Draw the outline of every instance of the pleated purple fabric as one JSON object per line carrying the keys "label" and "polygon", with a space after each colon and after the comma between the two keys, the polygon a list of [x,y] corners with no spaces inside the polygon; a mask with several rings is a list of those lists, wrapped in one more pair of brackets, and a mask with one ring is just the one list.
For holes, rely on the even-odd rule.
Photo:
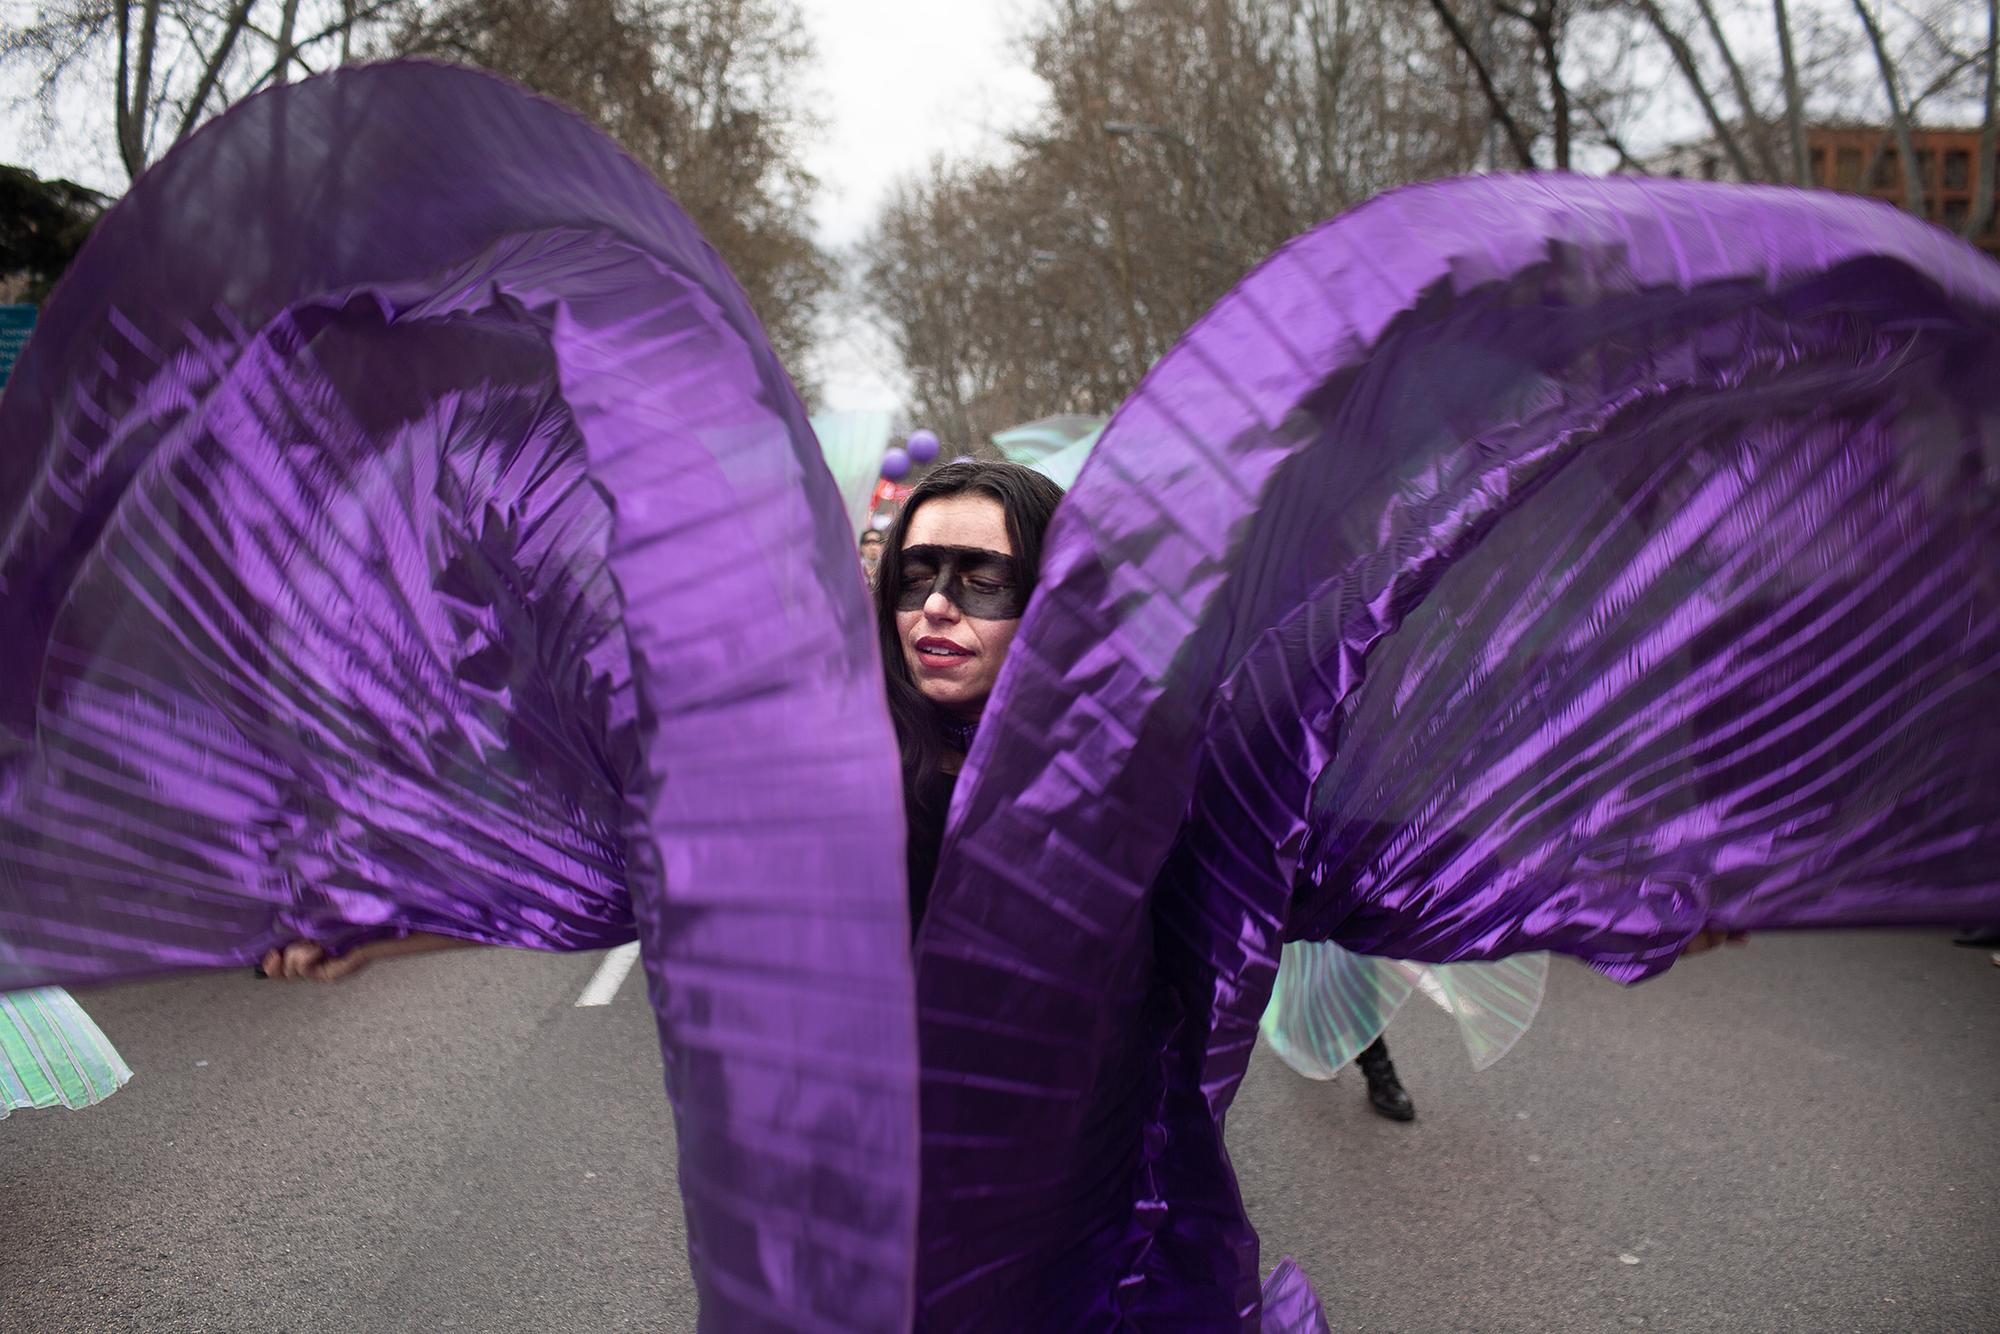
{"label": "pleated purple fabric", "polygon": [[1113,422],[1056,522],[1044,578],[969,761],[911,976],[893,744],[848,531],[798,402],[731,278],[654,181],[579,120],[479,74],[399,65],[339,73],[248,101],[174,152],[111,213],[42,320],[0,413],[0,989],[247,962],[274,942],[432,929],[492,943],[580,949],[641,935],[677,1116],[693,1264],[710,1329],[1324,1329],[1311,1286],[1287,1263],[1265,1285],[1222,1138],[1285,938],[1438,963],[1561,949],[1628,981],[1662,969],[1697,928],[2000,921],[2000,270],[1924,225],[1855,200],[1666,183],[1488,179],[1425,187],[1383,199],[1279,252],[1188,335]]}
{"label": "pleated purple fabric", "polygon": [[705,1327],[876,1330],[909,1326],[916,1160],[914,1025],[894,745],[849,532],[799,402],[728,271],[654,180],[581,119],[483,75],[422,65],[344,71],[248,101],[171,153],[111,212],[64,282],[0,403],[0,989],[249,962],[274,943],[428,929],[495,944],[580,949],[641,937],[679,1129],[680,1177]]}
{"label": "pleated purple fabric", "polygon": [[[1226,1329],[1259,1322],[1258,1256],[1222,1132],[1288,937],[1434,963],[1558,949],[1627,981],[1664,969],[1698,929],[1995,921],[2000,903],[2000,267],[1933,228],[1862,200],[1786,191],[1559,177],[1460,181],[1399,191],[1297,240],[1246,279],[1163,360],[1112,422],[1053,526],[1043,579],[969,760],[917,952],[924,1139],[919,1312],[936,1329]],[[1266,1328],[1299,1328],[1309,1295],[1295,1271],[1273,1293]]]}

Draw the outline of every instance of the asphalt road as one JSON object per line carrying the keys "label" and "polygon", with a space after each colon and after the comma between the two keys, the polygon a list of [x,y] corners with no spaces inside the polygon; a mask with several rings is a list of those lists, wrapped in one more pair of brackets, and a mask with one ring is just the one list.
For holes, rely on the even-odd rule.
{"label": "asphalt road", "polygon": [[[1541,1019],[1511,1057],[1474,1075],[1446,1018],[1418,996],[1389,1031],[1394,1054],[1421,1109],[1417,1123],[1395,1126],[1367,1112],[1357,1077],[1313,1085],[1261,1053],[1232,1114],[1229,1138],[1268,1264],[1293,1253],[1313,1277],[1338,1329],[1414,1331],[2000,1330],[2000,968],[1935,936],[1760,937],[1749,948],[1686,962],[1665,978],[1629,991],[1559,961]],[[0,1330],[29,1331],[202,1330],[682,1330],[694,1324],[658,1055],[638,973],[601,1009],[574,1006],[600,959],[481,951],[390,962],[330,989],[210,975],[97,991],[84,999],[139,1076],[106,1104],[82,1113],[22,1113],[0,1122]]]}

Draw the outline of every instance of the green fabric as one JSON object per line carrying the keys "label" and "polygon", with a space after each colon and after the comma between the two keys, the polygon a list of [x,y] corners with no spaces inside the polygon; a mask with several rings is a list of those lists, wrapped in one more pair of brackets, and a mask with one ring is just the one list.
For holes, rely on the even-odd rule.
{"label": "green fabric", "polygon": [[1101,429],[1081,438],[1062,449],[1030,465],[1066,490],[1073,487],[1084,464],[1101,434]]}
{"label": "green fabric", "polygon": [[131,1078],[131,1072],[97,1026],[67,992],[59,988],[46,988],[0,995],[0,1118],[15,1108],[86,1107],[102,1100]]}
{"label": "green fabric", "polygon": [[1066,489],[1073,486],[1084,462],[1108,423],[1106,418],[1071,414],[1051,417],[998,432],[990,438],[1008,460],[1038,470]]}
{"label": "green fabric", "polygon": [[1522,955],[1495,962],[1428,966],[1353,954],[1330,942],[1296,942],[1284,945],[1279,974],[1261,1026],[1273,1051],[1300,1075],[1327,1080],[1377,1038],[1409,995],[1419,990],[1454,1017],[1474,1068],[1483,1070],[1503,1056],[1530,1027],[1543,997],[1548,966],[1547,954]]}
{"label": "green fabric", "polygon": [[851,526],[857,533],[867,519],[870,497],[880,474],[882,461],[891,439],[891,416],[888,412],[856,411],[815,415],[809,420],[840,493]]}

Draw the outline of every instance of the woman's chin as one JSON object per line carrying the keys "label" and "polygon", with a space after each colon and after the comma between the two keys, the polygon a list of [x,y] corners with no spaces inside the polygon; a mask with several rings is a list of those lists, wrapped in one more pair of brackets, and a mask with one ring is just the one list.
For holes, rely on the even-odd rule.
{"label": "woman's chin", "polygon": [[927,681],[920,684],[920,690],[924,697],[940,709],[956,715],[973,714],[984,700],[985,691],[971,688],[965,683],[945,681]]}

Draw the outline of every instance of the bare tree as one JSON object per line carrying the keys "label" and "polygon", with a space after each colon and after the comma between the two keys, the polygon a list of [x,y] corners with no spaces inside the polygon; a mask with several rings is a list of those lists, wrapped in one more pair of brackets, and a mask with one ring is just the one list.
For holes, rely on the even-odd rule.
{"label": "bare tree", "polygon": [[1131,385],[1131,312],[1125,307],[1106,210],[1062,186],[1059,167],[1043,164],[935,165],[926,175],[899,186],[862,249],[864,280],[878,321],[908,371],[914,416],[962,447],[977,445],[999,429],[1051,412],[1104,412],[1122,398]]}
{"label": "bare tree", "polygon": [[[992,161],[942,166],[905,187],[881,216],[865,250],[867,299],[910,371],[917,414],[969,443],[1014,422],[1059,411],[1105,412],[1246,267],[1297,232],[1392,185],[1489,166],[1647,169],[1664,147],[1659,124],[1703,123],[1727,172],[1746,180],[1809,179],[1805,126],[1813,119],[1878,120],[1884,80],[1847,0],[1625,0],[1045,0],[1025,39],[1048,94],[1047,113]],[[1957,0],[1904,0],[1878,17],[1905,121],[1963,115],[1974,76],[1989,67]]]}
{"label": "bare tree", "polygon": [[1572,117],[1569,90],[1563,73],[1562,31],[1565,12],[1560,0],[1536,0],[1531,8],[1523,8],[1504,0],[1494,0],[1497,11],[1526,25],[1533,36],[1549,98],[1548,108],[1555,168],[1560,171],[1572,170]]}
{"label": "bare tree", "polygon": [[128,177],[135,178],[149,163],[207,118],[239,98],[297,73],[312,73],[344,58],[352,33],[409,5],[415,0],[329,3],[325,0],[230,0],[221,4],[196,0],[71,0],[67,3],[39,5],[25,23],[0,27],[0,67],[25,72],[30,80],[29,98],[51,117],[59,91],[73,83],[102,85],[110,103],[112,146]]}
{"label": "bare tree", "polygon": [[1786,0],[1773,0],[1777,42],[1781,63],[1784,112],[1788,144],[1791,158],[1791,182],[1801,186],[1813,184],[1804,129],[1804,108],[1799,81],[1790,20],[1787,13]]}
{"label": "bare tree", "polygon": [[1784,173],[1772,149],[1763,120],[1741,64],[1710,0],[1695,0],[1701,18],[1728,78],[1738,110],[1739,123],[1757,154],[1761,173],[1768,180],[1782,180]]}
{"label": "bare tree", "polygon": [[808,209],[817,184],[802,162],[813,125],[798,92],[814,52],[793,0],[447,0],[404,11],[396,25],[376,40],[374,49],[476,65],[501,73],[577,110],[607,130],[665,183],[741,280],[783,362],[795,368],[806,365],[814,315],[834,283],[832,263],[814,239]]}
{"label": "bare tree", "polygon": [[[1050,0],[1026,38],[1034,68],[1048,87],[1048,112],[995,163],[946,165],[906,185],[880,217],[863,254],[867,297],[908,367],[919,416],[971,442],[1027,418],[1060,411],[1102,412],[1114,407],[1181,332],[1254,262],[1294,234],[1397,183],[1472,170],[1483,156],[1490,116],[1465,53],[1421,20],[1429,0]],[[1496,41],[1489,73],[1504,98],[1537,58],[1525,34]]]}
{"label": "bare tree", "polygon": [[1753,180],[1758,178],[1736,134],[1720,112],[1691,46],[1669,21],[1656,0],[1635,0],[1637,8],[1657,34],[1685,79],[1689,91],[1697,101],[1717,144],[1728,156],[1740,179]]}
{"label": "bare tree", "polygon": [[574,107],[609,131],[666,182],[736,272],[787,364],[804,365],[814,313],[832,286],[832,266],[813,238],[807,211],[816,184],[802,166],[806,140],[814,127],[796,92],[813,50],[792,0],[113,0],[72,0],[37,7],[30,21],[0,36],[0,61],[32,73],[44,108],[70,83],[106,89],[115,153],[131,177],[208,117],[255,90],[312,74],[353,57],[418,54],[493,69]]}
{"label": "bare tree", "polygon": [[1486,62],[1482,47],[1458,17],[1447,0],[1428,0],[1454,42],[1460,49],[1473,73],[1494,121],[1506,136],[1519,167],[1530,172],[1537,169],[1530,139],[1523,131]]}
{"label": "bare tree", "polygon": [[1881,28],[1863,0],[1852,0],[1853,6],[1866,32],[1877,63],[1890,112],[1892,132],[1900,155],[1908,211],[1918,216],[1924,216],[1924,198],[1922,176],[1911,136],[1911,118],[1906,110],[1902,90]]}
{"label": "bare tree", "polygon": [[[1516,143],[1515,161],[1527,166],[1544,153],[1560,161],[1562,126],[1575,117],[1573,133],[1628,171],[1662,148],[1653,125],[1696,115],[1729,175],[1739,179],[1810,182],[1805,126],[1813,115],[1852,124],[1884,118],[1884,102],[1900,103],[1903,120],[1914,129],[1922,109],[1951,119],[1969,106],[1972,79],[1987,67],[1982,45],[1970,39],[1969,8],[1960,0],[1898,0],[1893,9],[1865,11],[1852,0],[1773,0],[1776,46],[1756,37],[1761,0],[1428,0],[1442,29],[1476,66],[1483,54],[1479,39],[1493,16],[1516,21],[1531,33],[1538,55],[1536,80],[1483,80],[1495,123]],[[1509,126],[1534,128],[1531,154]]]}
{"label": "bare tree", "polygon": [[1995,175],[2000,166],[1995,154],[2000,151],[2000,121],[1996,121],[1996,85],[2000,85],[2000,0],[1987,0],[1987,31],[1984,54],[1985,76],[1982,123],[1974,204],[1961,235],[1969,240],[1983,233],[1993,218],[1995,202]]}

